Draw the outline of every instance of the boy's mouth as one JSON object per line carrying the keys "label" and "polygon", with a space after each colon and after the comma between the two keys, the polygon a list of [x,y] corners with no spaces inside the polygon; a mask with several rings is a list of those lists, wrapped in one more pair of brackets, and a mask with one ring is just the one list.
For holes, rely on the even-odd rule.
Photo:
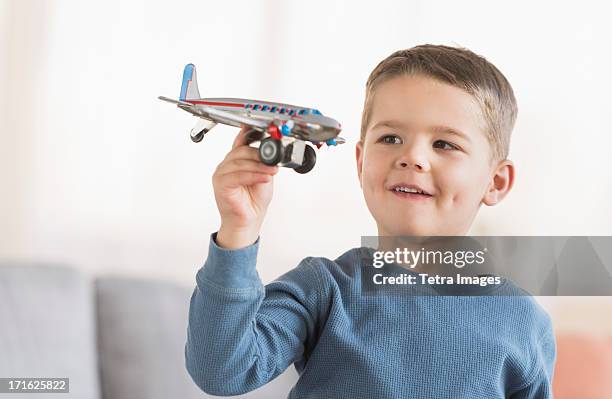
{"label": "boy's mouth", "polygon": [[417,185],[413,184],[402,183],[398,183],[393,185],[388,188],[392,193],[401,198],[410,199],[420,200],[427,199],[433,196],[429,192]]}

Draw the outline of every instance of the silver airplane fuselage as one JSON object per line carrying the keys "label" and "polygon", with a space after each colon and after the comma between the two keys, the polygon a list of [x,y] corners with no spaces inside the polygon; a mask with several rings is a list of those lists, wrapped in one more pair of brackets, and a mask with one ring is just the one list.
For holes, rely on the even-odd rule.
{"label": "silver airplane fuselage", "polygon": [[292,119],[294,125],[290,134],[301,139],[317,143],[336,138],[341,130],[341,125],[334,119],[323,115],[317,110],[310,108],[287,104],[249,99],[233,98],[202,98],[200,99],[186,99],[181,102],[195,106],[195,110],[185,105],[178,104],[179,107],[195,115],[217,123],[221,123],[237,127],[244,125],[239,119],[228,116],[224,118],[222,114],[213,114],[208,112],[209,108],[233,114],[241,117],[257,119],[264,123],[259,126],[253,126],[255,130],[265,131],[264,127],[275,120],[281,124]]}

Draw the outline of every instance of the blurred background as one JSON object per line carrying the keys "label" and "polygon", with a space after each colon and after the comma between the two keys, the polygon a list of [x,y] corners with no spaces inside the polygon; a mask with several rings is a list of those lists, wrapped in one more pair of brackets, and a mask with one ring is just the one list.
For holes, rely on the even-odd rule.
{"label": "blurred background", "polygon": [[[261,235],[257,270],[265,284],[294,267],[307,255],[334,258],[360,243],[360,236],[377,234],[358,184],[354,148],[358,139],[366,78],[378,62],[394,51],[425,43],[466,47],[493,62],[512,83],[520,110],[509,153],[518,170],[513,191],[498,207],[483,207],[470,232],[475,235],[612,235],[612,129],[609,120],[612,103],[612,30],[609,4],[600,1],[495,3],[488,1],[283,1],[277,0],[212,2],[206,1],[153,2],[149,1],[0,0],[0,260],[63,263],[96,275],[123,275],[159,278],[190,286],[207,256],[210,234],[217,230],[220,222],[210,179],[215,168],[229,150],[238,129],[219,125],[198,145],[187,137],[195,118],[157,99],[159,95],[178,98],[184,64],[195,63],[202,97],[244,97],[312,106],[342,122],[347,145],[320,149],[315,169],[304,176],[282,168],[275,179],[274,196]],[[558,330],[611,334],[612,322],[601,316],[612,308],[610,298],[538,298],[550,312]]]}

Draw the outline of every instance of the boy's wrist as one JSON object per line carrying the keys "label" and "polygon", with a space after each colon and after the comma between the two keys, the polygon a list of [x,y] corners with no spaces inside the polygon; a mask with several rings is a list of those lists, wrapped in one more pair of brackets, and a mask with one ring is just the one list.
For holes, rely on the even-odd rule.
{"label": "boy's wrist", "polygon": [[256,242],[259,236],[259,231],[256,229],[239,229],[221,225],[216,235],[216,243],[219,247],[227,249],[237,249],[249,246]]}

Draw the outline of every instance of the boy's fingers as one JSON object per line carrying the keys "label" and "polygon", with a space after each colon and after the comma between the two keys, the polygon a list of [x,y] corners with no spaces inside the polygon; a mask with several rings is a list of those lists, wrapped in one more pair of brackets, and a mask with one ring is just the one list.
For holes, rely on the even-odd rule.
{"label": "boy's fingers", "polygon": [[239,171],[228,174],[226,178],[226,183],[228,188],[235,188],[243,186],[247,186],[252,185],[258,183],[264,183],[268,182],[272,180],[272,176],[264,173],[250,172]]}
{"label": "boy's fingers", "polygon": [[275,174],[278,172],[278,166],[269,166],[262,163],[258,161],[246,159],[236,159],[231,161],[225,162],[218,167],[216,171],[216,175],[221,176],[239,171],[256,172],[258,173]]}
{"label": "boy's fingers", "polygon": [[244,146],[239,145],[236,148],[231,150],[226,156],[224,160],[226,162],[235,159],[248,159],[255,160],[259,161],[258,149],[248,146],[244,145]]}
{"label": "boy's fingers", "polygon": [[232,145],[232,149],[233,149],[239,146],[246,144],[246,133],[251,129],[248,127],[242,127],[237,136],[236,136]]}

